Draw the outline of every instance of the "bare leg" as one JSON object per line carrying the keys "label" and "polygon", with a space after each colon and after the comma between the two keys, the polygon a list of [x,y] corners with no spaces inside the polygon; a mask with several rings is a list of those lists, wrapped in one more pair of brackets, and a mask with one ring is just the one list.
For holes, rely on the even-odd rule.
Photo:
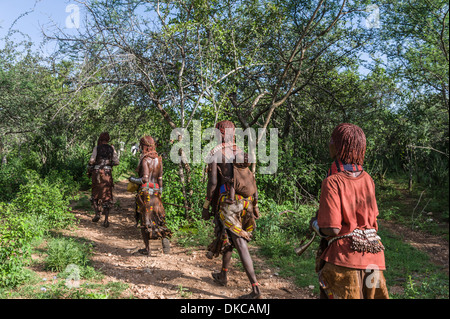
{"label": "bare leg", "polygon": [[100,219],[101,212],[99,208],[98,201],[95,199],[91,198],[92,207],[93,207],[95,214],[95,215],[92,220],[92,222],[98,222]]}
{"label": "bare leg", "polygon": [[135,226],[136,228],[139,224],[140,220],[140,214],[138,210],[138,206],[136,201],[135,204]]}
{"label": "bare leg", "polygon": [[142,236],[145,246],[145,248],[139,250],[140,253],[146,255],[150,255],[149,235],[148,231],[144,228],[142,228],[141,231]]}
{"label": "bare leg", "polygon": [[228,251],[224,252],[222,260],[222,268],[220,272],[213,273],[212,275],[214,279],[215,282],[221,285],[226,286],[227,284],[227,275],[229,267],[231,263],[232,251],[234,250],[230,249]]}
{"label": "bare leg", "polygon": [[231,237],[237,250],[247,275],[252,286],[252,293],[247,297],[252,298],[260,298],[261,294],[259,286],[254,269],[253,262],[250,254],[248,248],[247,242],[246,240],[235,235],[231,232]]}
{"label": "bare leg", "polygon": [[104,206],[103,209],[103,213],[105,217],[103,225],[105,228],[109,227],[109,219],[108,221],[109,216],[109,212],[110,208]]}
{"label": "bare leg", "polygon": [[168,238],[164,237],[162,240],[163,253],[165,254],[169,254],[170,252],[170,242]]}

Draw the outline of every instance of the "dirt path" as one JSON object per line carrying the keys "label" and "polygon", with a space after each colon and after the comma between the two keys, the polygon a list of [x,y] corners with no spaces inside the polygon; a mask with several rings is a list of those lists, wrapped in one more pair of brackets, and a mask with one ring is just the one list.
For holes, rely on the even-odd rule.
{"label": "dirt path", "polygon": [[[110,227],[105,229],[102,225],[103,218],[97,223],[92,222],[93,213],[74,209],[75,213],[80,222],[77,230],[71,231],[70,235],[84,238],[92,241],[95,245],[94,254],[92,258],[94,267],[101,270],[105,275],[104,282],[114,281],[127,283],[130,287],[122,294],[124,298],[132,297],[146,299],[219,299],[236,298],[241,295],[248,293],[250,285],[244,271],[234,266],[230,271],[228,287],[220,286],[214,283],[211,276],[211,272],[221,269],[221,259],[208,260],[205,256],[205,250],[199,250],[195,248],[183,248],[178,246],[172,241],[170,254],[163,254],[160,240],[151,242],[152,256],[145,256],[138,253],[137,249],[143,248],[143,243],[139,229],[134,227],[134,195],[126,191],[127,181],[117,183],[114,191],[115,201],[121,205],[115,205],[110,215]],[[278,277],[276,269],[271,269],[260,259],[253,252],[255,268],[261,269],[258,278],[265,298],[276,299],[313,299],[317,298],[309,288],[303,289],[297,287],[289,280]]]}
{"label": "dirt path", "polygon": [[427,234],[418,231],[414,231],[407,227],[388,221],[382,220],[384,221],[379,221],[380,227],[383,227],[391,232],[400,236],[403,241],[420,250],[427,253],[433,263],[441,267],[449,275],[449,242],[440,237]]}
{"label": "dirt path", "polygon": [[[105,229],[102,225],[103,218],[97,223],[92,223],[93,212],[80,209],[74,209],[74,213],[79,220],[79,227],[75,230],[67,231],[69,235],[91,240],[95,246],[92,259],[94,267],[104,274],[104,283],[111,282],[122,282],[128,284],[129,288],[122,294],[122,298],[157,299],[223,299],[236,298],[250,291],[248,280],[244,271],[237,267],[231,267],[228,287],[223,287],[215,284],[211,277],[211,272],[219,270],[221,266],[221,259],[208,260],[205,256],[205,250],[193,247],[189,248],[179,247],[172,239],[170,255],[163,254],[160,240],[151,242],[152,256],[144,256],[138,253],[138,249],[143,248],[143,243],[139,229],[134,227],[134,194],[126,192],[127,181],[122,181],[117,183],[114,190],[115,201],[121,205],[115,205],[110,215],[110,227]],[[276,299],[318,299],[310,288],[300,288],[287,279],[279,277],[276,270],[268,267],[266,262],[255,253],[256,248],[251,248],[255,267],[261,271],[257,276],[262,288],[265,298]],[[433,236],[411,231],[406,228],[391,222],[380,220],[380,226],[385,228],[394,233],[402,233],[404,241],[427,253],[433,262],[440,265],[448,273],[449,264],[448,260],[449,244],[441,239]]]}

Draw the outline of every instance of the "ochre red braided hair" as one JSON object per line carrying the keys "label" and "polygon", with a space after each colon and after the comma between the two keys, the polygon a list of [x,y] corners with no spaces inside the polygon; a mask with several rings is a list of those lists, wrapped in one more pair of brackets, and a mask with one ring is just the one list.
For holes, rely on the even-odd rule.
{"label": "ochre red braided hair", "polygon": [[154,140],[151,136],[145,136],[140,139],[140,145],[142,149],[142,153],[143,157],[149,157],[154,158],[158,156],[158,153],[156,152],[156,148]]}
{"label": "ochre red braided hair", "polygon": [[363,165],[366,149],[366,138],[364,133],[362,129],[354,124],[346,123],[342,123],[335,128],[331,136],[330,145],[334,146],[335,154],[336,159],[348,164],[354,164]]}
{"label": "ochre red braided hair", "polygon": [[108,132],[102,132],[99,137],[98,140],[97,144],[99,145],[104,143],[108,143],[110,140],[110,136]]}
{"label": "ochre red braided hair", "polygon": [[216,128],[220,131],[222,138],[222,143],[233,142],[234,142],[235,135],[234,137],[235,130],[235,126],[233,122],[226,120],[219,122],[216,124]]}

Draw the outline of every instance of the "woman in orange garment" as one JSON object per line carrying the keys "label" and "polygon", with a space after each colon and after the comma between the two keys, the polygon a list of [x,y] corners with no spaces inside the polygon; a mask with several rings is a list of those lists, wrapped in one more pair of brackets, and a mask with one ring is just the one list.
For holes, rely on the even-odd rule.
{"label": "woman in orange garment", "polygon": [[386,268],[385,264],[384,247],[377,233],[378,227],[377,220],[378,210],[375,195],[375,186],[371,176],[362,168],[366,149],[366,139],[363,130],[354,124],[343,123],[337,126],[332,133],[329,145],[330,155],[334,160],[326,178],[322,181],[319,210],[316,218],[311,219],[311,228],[322,237],[323,249],[320,256],[320,262],[318,268],[321,298],[336,299],[389,299],[388,292],[383,272]]}

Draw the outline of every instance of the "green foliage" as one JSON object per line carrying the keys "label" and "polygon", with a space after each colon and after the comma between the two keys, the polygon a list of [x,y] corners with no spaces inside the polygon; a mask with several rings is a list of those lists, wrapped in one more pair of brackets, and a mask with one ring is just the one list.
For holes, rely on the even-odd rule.
{"label": "green foliage", "polygon": [[23,267],[27,265],[30,255],[31,241],[37,236],[39,232],[35,227],[34,223],[28,219],[26,215],[22,214],[11,204],[0,203],[0,288],[5,287],[13,287],[24,281],[28,275],[23,271]]}
{"label": "green foliage", "polygon": [[292,242],[309,234],[309,221],[315,214],[317,207],[305,205],[294,206],[291,202],[286,202],[279,206],[273,199],[263,199],[259,203],[261,213],[261,217],[258,220],[258,237],[262,236],[266,236],[270,237],[272,233],[278,233],[283,234],[284,238]]}
{"label": "green foliage", "polygon": [[274,261],[279,260],[281,263],[282,258],[287,258],[291,264],[294,263],[295,256],[294,249],[305,237],[309,235],[309,220],[314,216],[315,212],[314,207],[306,206],[300,206],[294,211],[292,205],[278,205],[271,199],[269,200],[263,200],[260,205],[261,217],[257,221],[257,227],[255,233],[255,238],[256,242],[260,248],[262,254]]}
{"label": "green foliage", "polygon": [[305,238],[309,238],[310,233],[309,228],[309,221],[315,215],[316,207],[314,206],[303,205],[295,207],[291,204],[278,205],[272,200],[264,200],[261,204],[261,218],[257,220],[257,225],[254,244],[259,247],[259,252],[268,259],[271,265],[278,268],[280,276],[294,278],[295,283],[303,287],[312,285],[317,287],[317,279],[315,273],[315,252],[317,248],[317,243],[313,243],[305,253],[300,257],[296,255],[294,250]]}
{"label": "green foliage", "polygon": [[293,141],[286,141],[278,151],[278,158],[279,166],[275,174],[271,175],[256,174],[256,178],[258,186],[258,192],[262,194],[267,194],[268,197],[274,199],[278,204],[295,205],[314,202],[317,198],[317,193],[320,188],[321,182],[325,175],[328,168],[326,165],[317,165],[312,157],[308,156],[308,151],[302,147],[296,148]]}
{"label": "green foliage", "polygon": [[74,217],[69,208],[70,200],[74,197],[69,197],[66,193],[74,190],[67,188],[67,184],[54,184],[47,179],[42,180],[38,179],[32,180],[31,178],[28,183],[20,186],[20,190],[16,198],[12,202],[16,209],[26,215],[35,223],[35,227],[44,233],[52,229],[58,229],[66,227],[74,223]]}
{"label": "green foliage", "polygon": [[89,274],[90,257],[92,253],[92,246],[87,243],[81,243],[71,238],[60,238],[53,238],[48,242],[47,257],[45,260],[45,268],[52,271],[62,273],[62,278],[66,278],[69,274],[63,272],[67,271],[67,267],[72,264],[79,268],[81,278],[83,278],[85,274]]}
{"label": "green foliage", "polygon": [[119,161],[119,165],[113,167],[113,177],[114,181],[117,181],[124,177],[127,178],[131,175],[132,176],[137,176],[136,169],[138,165],[139,161],[139,155],[134,155],[130,152],[125,152],[125,153],[121,155]]}
{"label": "green foliage", "polygon": [[105,284],[101,283],[101,278],[93,278],[88,281],[82,280],[81,279],[79,287],[74,287],[67,284],[67,279],[63,278],[59,275],[52,278],[42,278],[34,272],[28,271],[29,273],[27,284],[19,286],[12,290],[10,289],[0,289],[0,298],[17,299],[15,298],[24,299],[118,299],[124,291],[128,288],[127,284],[119,282],[109,282]]}
{"label": "green foliage", "polygon": [[447,275],[439,271],[439,267],[430,262],[429,256],[401,240],[398,234],[392,233],[380,228],[379,234],[385,247],[385,256],[387,268],[384,273],[388,286],[403,282],[405,290],[404,294],[398,295],[394,294],[393,298],[425,299],[448,298],[449,284]]}
{"label": "green foliage", "polygon": [[22,162],[16,160],[11,162],[7,165],[2,165],[0,168],[0,202],[8,202],[15,198],[16,195],[19,190],[19,186],[25,183],[27,178],[26,171]]}
{"label": "green foliage", "polygon": [[15,198],[9,203],[0,203],[0,276],[2,285],[12,287],[16,286],[26,278],[23,268],[29,261],[30,256],[29,249],[32,241],[47,234],[52,230],[64,228],[74,224],[74,217],[69,208],[69,203],[73,196],[73,186],[68,183],[63,183],[58,179],[56,180],[57,184],[52,183],[47,179],[41,179],[35,171],[29,171],[23,174],[26,181],[21,184]]}
{"label": "green foliage", "polygon": [[448,235],[448,211],[449,195],[447,190],[439,188],[431,187],[427,185],[417,184],[412,191],[408,191],[408,180],[405,176],[394,174],[390,174],[381,179],[377,179],[375,183],[376,187],[377,201],[380,215],[379,218],[396,222],[415,230],[438,235]]}
{"label": "green foliage", "polygon": [[176,230],[184,226],[188,222],[185,218],[184,208],[181,206],[184,206],[184,197],[182,191],[182,187],[177,168],[171,168],[166,166],[164,169],[163,178],[163,186],[162,201],[165,203],[170,203],[169,205],[165,205],[166,217],[167,224],[170,229]]}
{"label": "green foliage", "polygon": [[[367,148],[364,168],[375,178],[381,218],[409,223],[418,229],[431,230],[425,208],[448,224],[449,153],[448,106],[448,4],[442,0],[407,2],[380,1],[379,6],[382,29],[360,26],[367,17],[369,0],[347,2],[337,22],[332,22],[341,9],[341,2],[327,2],[313,15],[319,2],[256,0],[228,2],[197,0],[187,6],[179,2],[133,1],[133,6],[117,0],[112,7],[101,1],[88,1],[89,10],[84,33],[73,39],[58,41],[59,50],[50,60],[34,52],[26,41],[14,43],[7,37],[0,51],[0,157],[8,161],[0,167],[0,226],[2,238],[0,274],[4,285],[13,285],[23,279],[20,270],[26,261],[29,242],[53,229],[66,227],[74,221],[67,205],[79,189],[89,189],[90,181],[86,175],[87,160],[100,132],[109,130],[114,146],[134,144],[141,136],[149,134],[155,138],[164,160],[164,191],[162,198],[165,203],[168,226],[175,231],[180,230],[180,242],[190,244],[189,236],[203,245],[210,239],[210,225],[199,220],[206,189],[204,165],[191,165],[181,168],[168,160],[170,132],[174,127],[192,127],[191,119],[201,119],[203,128],[213,126],[218,120],[231,119],[239,126],[279,128],[278,171],[273,175],[256,175],[262,216],[255,234],[263,253],[293,272],[297,261],[308,270],[310,260],[296,260],[292,249],[308,232],[308,221],[315,211],[322,181],[330,162],[327,146],[332,129],[339,123],[350,122],[361,126],[366,134]],[[127,146],[113,172],[115,181],[135,172],[138,157],[130,154]],[[424,196],[415,213],[404,202],[404,193],[388,181],[391,175],[402,182],[409,179],[416,204],[422,191]],[[407,295],[416,296],[420,290],[411,283]],[[365,64],[359,57],[362,51],[373,59]],[[146,14],[158,4],[161,16]],[[382,52],[388,59],[376,58]],[[233,92],[237,103],[230,103]],[[102,33],[97,37],[94,29]]]}
{"label": "green foliage", "polygon": [[179,167],[175,164],[168,162],[164,168],[163,179],[163,189],[162,200],[165,204],[165,207],[167,218],[166,218],[169,228],[176,230],[185,226],[191,221],[199,219],[201,216],[201,208],[204,199],[206,188],[206,184],[203,179],[201,166],[193,166],[190,176],[190,183],[186,184],[186,192],[188,207],[193,208],[188,210],[187,215],[184,207],[186,198],[183,194],[183,186],[180,179],[179,171]]}
{"label": "green foliage", "polygon": [[448,278],[444,278],[441,275],[434,273],[430,274],[425,274],[418,279],[415,280],[410,274],[406,283],[404,295],[405,299],[449,299],[449,289]]}
{"label": "green foliage", "polygon": [[185,247],[206,247],[213,241],[214,237],[214,232],[213,234],[214,227],[210,221],[206,221],[199,219],[200,220],[195,220],[183,227],[179,229],[175,234],[176,239],[177,243]]}

